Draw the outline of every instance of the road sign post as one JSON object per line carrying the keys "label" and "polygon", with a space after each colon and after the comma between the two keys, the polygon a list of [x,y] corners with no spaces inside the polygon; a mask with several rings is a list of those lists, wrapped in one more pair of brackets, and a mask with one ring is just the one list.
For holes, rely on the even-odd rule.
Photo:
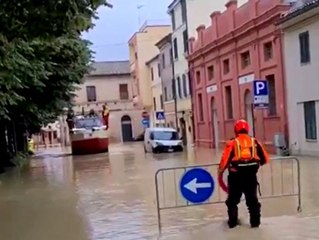
{"label": "road sign post", "polygon": [[182,177],[180,183],[180,191],[183,197],[189,202],[197,204],[202,203],[206,201],[210,198],[214,191],[215,187],[215,183],[213,178],[209,172],[201,168],[195,168],[186,172]]}

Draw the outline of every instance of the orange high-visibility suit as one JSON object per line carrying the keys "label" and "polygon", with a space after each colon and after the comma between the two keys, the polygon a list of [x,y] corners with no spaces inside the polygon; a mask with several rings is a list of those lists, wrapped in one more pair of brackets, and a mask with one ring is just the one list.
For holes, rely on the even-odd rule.
{"label": "orange high-visibility suit", "polygon": [[246,204],[250,214],[250,223],[252,227],[259,227],[260,223],[260,213],[261,205],[258,200],[257,191],[258,185],[257,174],[259,167],[269,162],[269,156],[260,143],[254,138],[248,135],[248,125],[246,122],[243,128],[239,128],[240,130],[236,131],[236,126],[235,129],[236,137],[227,143],[222,156],[219,168],[219,173],[223,173],[227,169],[229,170],[228,181],[228,197],[226,201],[226,204],[228,208],[228,218],[229,216],[228,224],[230,228],[237,226],[238,222],[238,209],[237,205],[239,204],[242,194],[244,193],[246,200]]}
{"label": "orange high-visibility suit", "polygon": [[109,109],[105,106],[103,106],[102,116],[105,126],[106,124],[106,129],[108,129],[109,125]]}

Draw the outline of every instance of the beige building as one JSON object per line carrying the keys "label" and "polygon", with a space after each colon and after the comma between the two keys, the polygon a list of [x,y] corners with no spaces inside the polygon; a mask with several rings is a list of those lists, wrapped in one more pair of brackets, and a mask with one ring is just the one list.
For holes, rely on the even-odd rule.
{"label": "beige building", "polygon": [[[148,67],[149,73],[149,77],[151,80],[151,86],[152,100],[153,102],[150,117],[150,125],[154,127],[159,126],[165,126],[165,122],[166,123],[165,119],[161,120],[156,118],[156,112],[159,112],[164,111],[162,88],[161,71],[159,59],[159,55],[156,55],[156,56],[149,60],[146,64]],[[164,116],[165,118],[165,113]]]}
{"label": "beige building", "polygon": [[130,68],[132,80],[132,84],[133,98],[135,108],[140,109],[144,109],[150,113],[152,111],[153,101],[151,87],[152,89],[152,82],[150,78],[148,66],[146,65],[146,61],[147,62],[159,53],[159,49],[157,48],[155,44],[172,30],[170,25],[148,25],[146,22],[140,29],[140,30],[133,35],[129,41]]}
{"label": "beige building", "polygon": [[280,24],[284,35],[284,57],[286,81],[288,122],[290,147],[293,154],[299,154],[319,156],[319,144],[318,140],[319,126],[319,83],[318,79],[319,73],[319,49],[317,46],[319,42],[319,0],[301,0],[289,11],[281,16]]}
{"label": "beige building", "polygon": [[133,104],[133,100],[130,72],[130,65],[129,61],[115,61],[113,62],[97,62],[92,64],[92,71],[85,77],[85,81],[76,92],[76,96],[74,99],[74,112],[77,114],[87,113],[91,110],[101,113],[103,104],[106,104],[110,110],[109,126],[110,138],[112,142],[130,141],[143,131],[140,118],[141,116],[141,110],[134,109]]}

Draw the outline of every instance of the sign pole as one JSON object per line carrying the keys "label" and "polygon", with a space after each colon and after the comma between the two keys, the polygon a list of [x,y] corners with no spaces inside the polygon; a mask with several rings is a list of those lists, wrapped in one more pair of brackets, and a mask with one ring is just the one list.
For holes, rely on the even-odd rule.
{"label": "sign pole", "polygon": [[253,133],[253,137],[256,137],[256,133],[255,126],[256,125],[255,122],[255,113],[254,109],[255,111],[254,107],[254,103],[251,104],[252,118],[252,125]]}

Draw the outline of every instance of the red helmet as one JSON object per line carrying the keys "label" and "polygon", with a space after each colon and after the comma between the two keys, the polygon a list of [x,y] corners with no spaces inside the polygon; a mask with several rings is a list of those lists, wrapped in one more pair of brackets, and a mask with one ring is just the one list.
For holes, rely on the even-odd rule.
{"label": "red helmet", "polygon": [[245,130],[248,134],[249,130],[249,124],[244,120],[243,119],[236,121],[236,122],[234,126],[234,130],[235,134],[238,134],[241,130]]}

